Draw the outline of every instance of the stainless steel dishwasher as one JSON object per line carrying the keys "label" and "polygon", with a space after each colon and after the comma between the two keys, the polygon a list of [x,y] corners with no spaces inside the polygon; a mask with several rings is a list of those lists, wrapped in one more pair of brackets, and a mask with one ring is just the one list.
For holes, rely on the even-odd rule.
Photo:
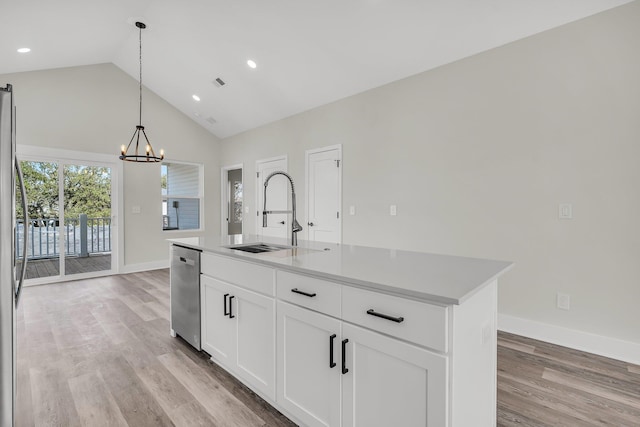
{"label": "stainless steel dishwasher", "polygon": [[171,329],[172,335],[179,335],[198,350],[201,350],[200,286],[200,255],[201,251],[180,246],[173,245],[172,249],[170,277],[171,317]]}

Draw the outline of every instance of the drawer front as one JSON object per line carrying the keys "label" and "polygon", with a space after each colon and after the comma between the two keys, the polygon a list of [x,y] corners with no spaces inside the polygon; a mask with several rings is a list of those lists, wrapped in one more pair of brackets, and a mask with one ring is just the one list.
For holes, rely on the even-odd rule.
{"label": "drawer front", "polygon": [[203,252],[201,256],[201,272],[206,275],[240,286],[253,291],[271,296],[275,296],[274,269],[230,258]]}
{"label": "drawer front", "polygon": [[439,306],[346,286],[342,290],[342,318],[347,321],[402,339],[443,352],[448,352],[448,321],[447,308]]}
{"label": "drawer front", "polygon": [[305,276],[277,270],[277,297],[281,300],[287,301],[320,312],[339,318],[341,315],[341,290],[342,286],[339,284]]}

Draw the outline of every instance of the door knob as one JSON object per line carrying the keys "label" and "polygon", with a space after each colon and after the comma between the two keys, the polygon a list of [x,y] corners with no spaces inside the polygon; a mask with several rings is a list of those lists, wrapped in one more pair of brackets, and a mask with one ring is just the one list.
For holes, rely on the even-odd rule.
{"label": "door knob", "polygon": [[313,222],[309,222],[308,225],[308,226],[313,227],[314,225],[314,223]]}
{"label": "door knob", "polygon": [[284,220],[282,221],[278,222],[283,225],[285,224],[285,221]]}

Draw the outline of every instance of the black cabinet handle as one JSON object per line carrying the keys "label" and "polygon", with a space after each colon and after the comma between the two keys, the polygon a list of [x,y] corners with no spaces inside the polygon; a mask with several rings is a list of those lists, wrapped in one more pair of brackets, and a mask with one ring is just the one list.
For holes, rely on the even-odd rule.
{"label": "black cabinet handle", "polygon": [[228,316],[229,314],[227,307],[227,297],[229,296],[228,292],[227,294],[224,294],[224,316]]}
{"label": "black cabinet handle", "polygon": [[346,345],[349,341],[348,339],[344,339],[343,341],[342,339],[342,374],[345,374],[349,372],[349,371],[346,367]]}
{"label": "black cabinet handle", "polygon": [[368,311],[367,309],[367,314],[377,317],[392,321],[398,323],[400,323],[404,321],[404,317],[395,317],[381,313],[376,313],[373,309],[369,309]]}
{"label": "black cabinet handle", "polygon": [[334,361],[334,339],[336,338],[336,334],[332,334],[329,338],[330,344],[330,348],[329,353],[330,351],[329,363],[329,368],[333,368],[337,365]]}
{"label": "black cabinet handle", "polygon": [[297,288],[293,288],[292,290],[291,288],[291,292],[303,295],[309,297],[315,297],[316,295],[316,293],[309,293],[302,291],[298,290]]}
{"label": "black cabinet handle", "polygon": [[229,318],[232,319],[236,317],[232,314],[232,311],[233,305],[232,300],[236,297],[232,295],[229,298]]}

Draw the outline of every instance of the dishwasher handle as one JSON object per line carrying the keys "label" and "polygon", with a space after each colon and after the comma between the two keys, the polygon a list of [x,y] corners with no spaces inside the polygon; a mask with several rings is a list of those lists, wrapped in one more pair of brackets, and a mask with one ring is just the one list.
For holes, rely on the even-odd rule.
{"label": "dishwasher handle", "polygon": [[195,260],[191,259],[188,259],[184,257],[179,257],[179,261],[185,263],[190,266],[195,266]]}

